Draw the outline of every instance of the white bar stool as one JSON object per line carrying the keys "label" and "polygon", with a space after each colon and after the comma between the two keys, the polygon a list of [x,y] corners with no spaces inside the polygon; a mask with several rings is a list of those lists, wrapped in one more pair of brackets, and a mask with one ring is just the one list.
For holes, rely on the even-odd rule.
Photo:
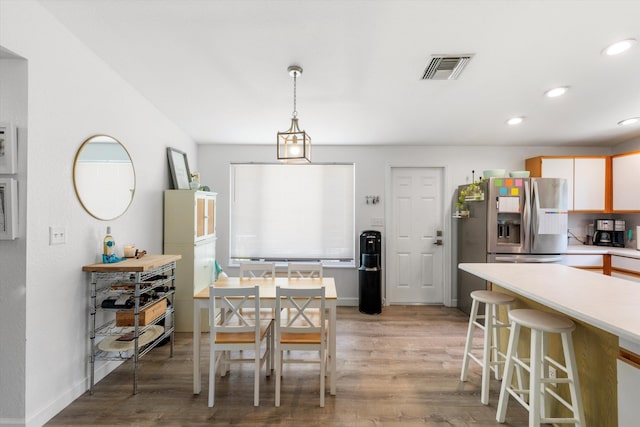
{"label": "white bar stool", "polygon": [[[461,381],[466,381],[469,363],[470,359],[482,366],[481,404],[487,405],[489,401],[490,370],[494,371],[496,379],[500,380],[502,372],[500,368],[507,356],[500,352],[500,328],[508,328],[509,324],[499,320],[497,316],[497,310],[499,306],[506,306],[508,314],[511,304],[516,300],[513,296],[497,292],[482,290],[471,291],[472,304],[462,366]],[[472,342],[475,327],[484,330],[484,342],[482,347],[473,347]],[[485,304],[485,315],[478,315],[479,303]],[[478,358],[472,350],[484,349],[482,359]],[[484,324],[480,323],[478,319],[484,319]]]}
{"label": "white bar stool", "polygon": [[[550,313],[529,309],[517,309],[510,312],[511,329],[507,352],[507,357],[503,381],[501,387],[496,419],[502,424],[505,420],[507,407],[510,394],[529,411],[529,426],[538,426],[542,423],[550,423],[565,424],[572,423],[578,426],[584,426],[585,421],[572,338],[572,332],[575,328],[574,322],[565,317]],[[560,334],[564,354],[565,366],[547,355],[547,342],[549,333]],[[516,352],[521,327],[531,328],[531,346],[529,359],[522,359],[517,356]],[[512,384],[512,379],[514,366],[520,366],[529,372],[530,380],[529,390],[514,390]],[[573,418],[549,418],[549,407],[550,397],[554,398],[573,413]],[[567,402],[547,385],[551,383],[565,383],[569,385],[571,403]],[[549,378],[549,365],[553,365],[558,371],[562,371],[567,377]],[[522,398],[522,394],[529,395],[529,403]]]}

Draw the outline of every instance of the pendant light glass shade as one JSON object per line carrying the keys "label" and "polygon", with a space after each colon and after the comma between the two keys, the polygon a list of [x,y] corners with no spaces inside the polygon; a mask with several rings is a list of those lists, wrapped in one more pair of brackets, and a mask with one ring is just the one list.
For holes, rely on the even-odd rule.
{"label": "pendant light glass shade", "polygon": [[294,109],[289,130],[277,132],[277,158],[288,163],[311,163],[311,137],[304,130],[300,130],[298,122],[296,107],[296,77],[302,73],[302,68],[297,66],[290,66],[288,69],[289,73],[294,79]]}

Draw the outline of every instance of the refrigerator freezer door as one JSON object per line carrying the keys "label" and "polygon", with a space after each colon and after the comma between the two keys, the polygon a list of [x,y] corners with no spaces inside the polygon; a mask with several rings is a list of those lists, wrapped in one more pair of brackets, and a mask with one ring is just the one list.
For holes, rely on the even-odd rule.
{"label": "refrigerator freezer door", "polygon": [[531,183],[531,253],[538,254],[557,254],[566,253],[568,242],[568,193],[567,180],[560,178],[532,178]]}

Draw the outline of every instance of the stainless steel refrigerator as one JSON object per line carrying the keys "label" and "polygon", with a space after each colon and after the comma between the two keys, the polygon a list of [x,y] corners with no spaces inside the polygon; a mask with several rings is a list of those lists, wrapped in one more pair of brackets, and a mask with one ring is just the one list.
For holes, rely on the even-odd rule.
{"label": "stainless steel refrigerator", "polygon": [[[561,178],[492,178],[480,183],[481,195],[479,200],[469,200],[465,202],[469,211],[469,216],[458,219],[458,262],[503,262],[507,263],[522,262],[560,262],[567,250],[568,236],[568,192],[566,180]],[[471,307],[470,293],[475,290],[488,288],[486,281],[458,269],[458,307],[468,315]],[[458,187],[458,194],[468,189],[468,184]]]}

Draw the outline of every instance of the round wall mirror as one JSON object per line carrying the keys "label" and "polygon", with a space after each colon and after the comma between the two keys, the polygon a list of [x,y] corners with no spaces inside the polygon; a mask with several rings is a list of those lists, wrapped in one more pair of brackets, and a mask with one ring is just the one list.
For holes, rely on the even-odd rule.
{"label": "round wall mirror", "polygon": [[105,135],[96,135],[87,139],[80,147],[75,157],[73,177],[75,190],[79,200],[86,211],[95,218],[102,220],[111,220],[123,215],[132,202],[135,191],[135,172],[131,157],[123,145],[113,137]]}

